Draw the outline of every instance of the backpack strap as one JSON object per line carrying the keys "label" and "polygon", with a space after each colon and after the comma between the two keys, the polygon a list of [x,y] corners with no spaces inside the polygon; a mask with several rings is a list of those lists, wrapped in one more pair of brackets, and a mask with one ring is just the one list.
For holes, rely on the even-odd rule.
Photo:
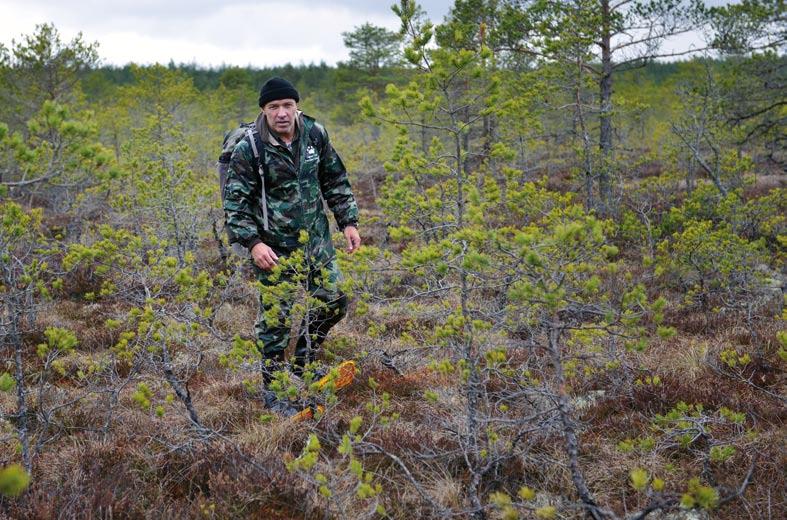
{"label": "backpack strap", "polygon": [[246,133],[251,145],[253,153],[255,159],[259,159],[259,153],[256,144],[256,140],[254,137],[254,133],[252,129],[251,128],[247,128]]}
{"label": "backpack strap", "polygon": [[254,157],[257,161],[258,171],[261,181],[261,202],[263,214],[263,229],[269,232],[267,201],[265,183],[265,167],[263,163],[266,161],[261,160],[259,152],[256,144],[255,133],[250,127],[246,131],[247,136],[251,145]]}

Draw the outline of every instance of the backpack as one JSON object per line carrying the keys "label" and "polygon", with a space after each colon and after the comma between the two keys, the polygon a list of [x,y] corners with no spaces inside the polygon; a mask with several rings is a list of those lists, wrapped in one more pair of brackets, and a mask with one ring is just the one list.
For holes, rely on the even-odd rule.
{"label": "backpack", "polygon": [[[218,159],[217,167],[217,171],[219,179],[219,186],[222,199],[222,208],[224,201],[224,191],[227,180],[228,171],[231,155],[236,145],[244,138],[248,136],[254,157],[258,164],[262,165],[263,170],[266,169],[265,161],[259,161],[259,151],[257,145],[258,140],[255,122],[243,123],[238,127],[226,133],[222,144],[222,149]],[[262,186],[261,202],[263,213],[263,221],[267,231],[267,202],[264,183],[265,175],[261,174]],[[230,245],[238,243],[237,236],[227,227],[225,215],[224,228]]]}
{"label": "backpack", "polygon": [[[243,139],[248,137],[257,166],[261,181],[261,205],[264,230],[268,232],[268,213],[265,183],[265,178],[267,171],[267,160],[260,161],[260,153],[258,146],[262,145],[257,132],[255,122],[249,122],[229,131],[225,135],[222,146],[222,150],[218,158],[217,169],[219,180],[219,186],[222,199],[222,208],[224,201],[224,190],[227,180],[227,176],[231,155],[236,145]],[[321,151],[324,144],[322,133],[317,124],[313,124],[309,132],[309,138]],[[224,228],[230,245],[238,244],[238,240],[234,233],[227,227],[225,215]]]}

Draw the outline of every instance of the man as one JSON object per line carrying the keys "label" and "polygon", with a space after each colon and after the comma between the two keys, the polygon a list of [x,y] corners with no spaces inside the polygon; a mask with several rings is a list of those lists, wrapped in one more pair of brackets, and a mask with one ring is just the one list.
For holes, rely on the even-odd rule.
{"label": "man", "polygon": [[322,200],[326,201],[346,239],[348,252],[354,253],[362,243],[357,228],[358,210],[343,163],[331,144],[327,132],[312,118],[298,110],[299,94],[289,81],[275,77],[263,84],[259,99],[260,113],[255,121],[256,132],[238,142],[230,159],[224,195],[224,206],[227,225],[241,244],[249,250],[257,277],[263,288],[255,331],[267,368],[262,370],[267,383],[273,370],[278,369],[284,360],[284,351],[288,344],[290,328],[288,322],[293,297],[275,287],[282,281],[302,283],[293,269],[280,267],[291,257],[303,257],[307,272],[305,287],[314,304],[304,319],[296,345],[293,372],[300,375],[305,365],[313,361],[317,350],[331,328],[346,315],[347,299],[337,286],[340,276]]}

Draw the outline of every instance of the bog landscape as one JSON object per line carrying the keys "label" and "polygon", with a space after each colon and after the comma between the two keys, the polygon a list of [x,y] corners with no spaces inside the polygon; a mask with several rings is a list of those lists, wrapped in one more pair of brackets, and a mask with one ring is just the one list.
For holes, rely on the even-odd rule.
{"label": "bog landscape", "polygon": [[[443,21],[433,21],[413,1],[403,0],[392,8],[402,22],[399,33],[368,23],[343,34],[351,58],[344,64],[203,68],[195,64],[107,66],[101,63],[101,42],[65,38],[48,22],[0,47],[0,518],[646,519],[781,519],[787,517],[785,446],[785,308],[787,63],[784,0],[747,0],[714,7],[678,0],[456,0]],[[268,387],[279,399],[306,412],[294,418],[265,405],[262,356],[253,331],[260,300],[284,294],[292,298],[290,355],[303,318],[322,303],[309,290],[304,255],[287,258],[292,277],[270,287],[257,282],[248,254],[228,243],[216,165],[225,133],[255,119],[260,85],[273,76],[287,78],[300,92],[299,108],[324,125],[346,168],[360,212],[361,248],[350,255],[329,211],[348,310],[301,377],[279,370]],[[669,50],[663,43],[690,31],[700,42],[684,52]]]}

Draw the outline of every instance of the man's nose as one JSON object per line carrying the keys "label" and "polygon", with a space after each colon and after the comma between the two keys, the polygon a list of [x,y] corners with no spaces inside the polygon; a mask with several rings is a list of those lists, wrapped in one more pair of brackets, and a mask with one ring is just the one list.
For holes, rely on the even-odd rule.
{"label": "man's nose", "polygon": [[275,115],[277,119],[282,119],[287,117],[287,111],[283,108],[281,108],[276,111]]}

